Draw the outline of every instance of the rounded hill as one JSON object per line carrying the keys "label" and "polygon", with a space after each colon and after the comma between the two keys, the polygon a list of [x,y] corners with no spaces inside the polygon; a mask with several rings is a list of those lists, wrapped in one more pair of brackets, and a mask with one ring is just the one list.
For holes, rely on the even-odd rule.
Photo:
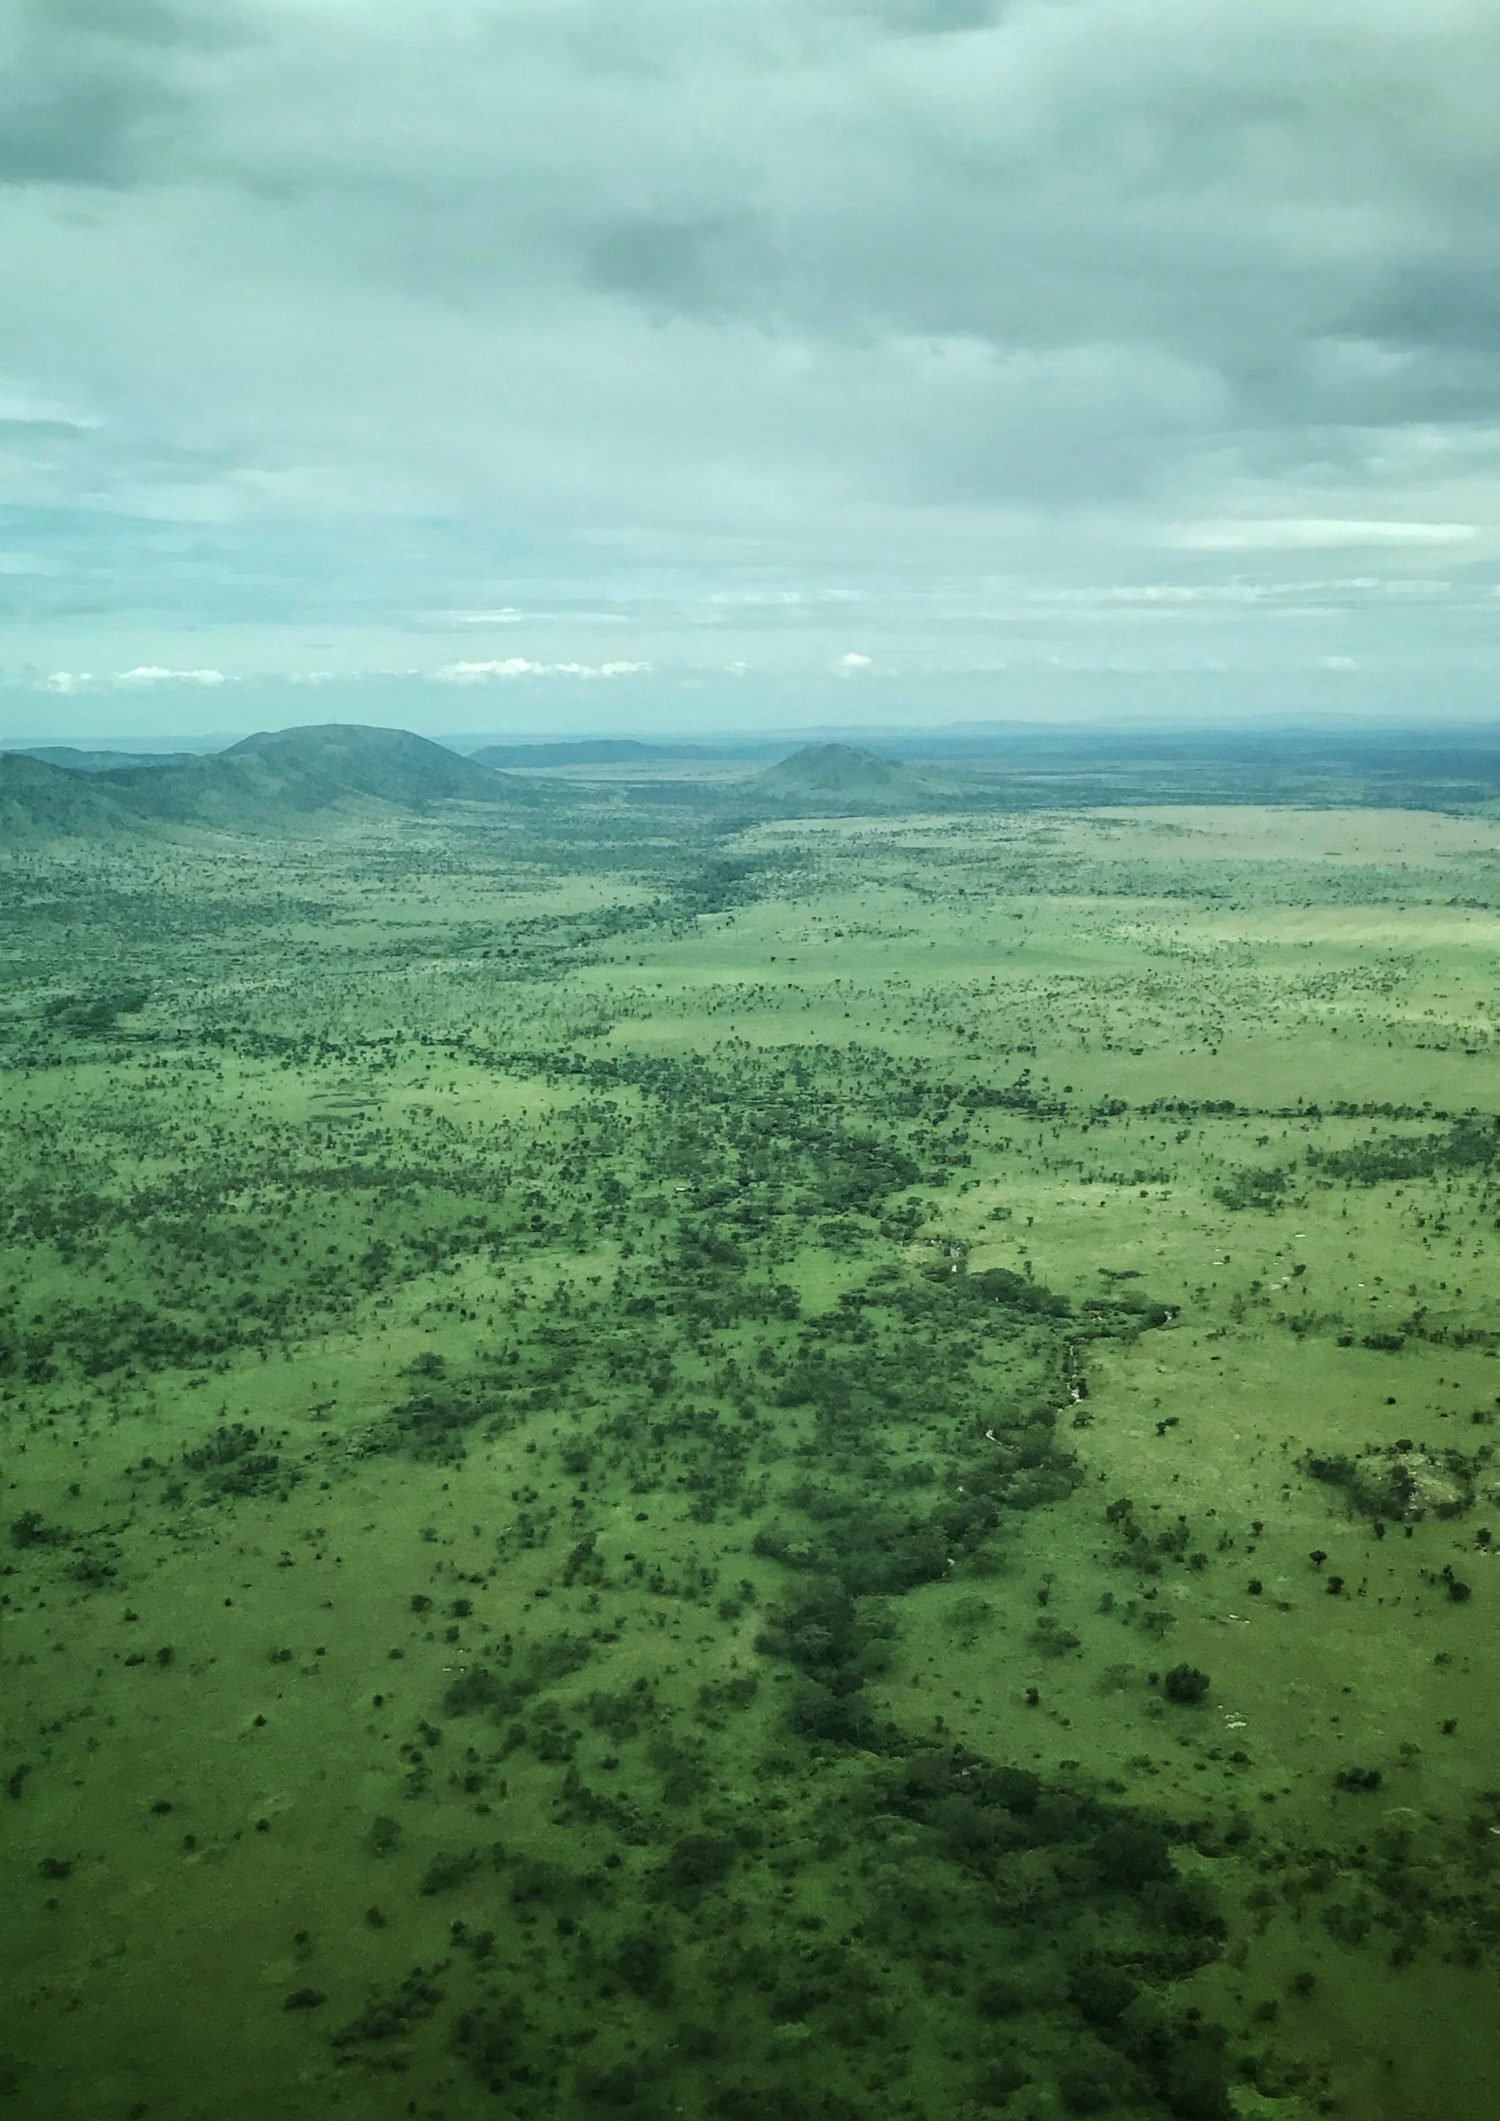
{"label": "rounded hill", "polygon": [[331,724],[259,733],[219,753],[187,755],[167,763],[142,763],[91,774],[21,754],[5,754],[0,762],[0,809],[10,831],[35,839],[186,826],[254,833],[304,832],[321,821],[372,813],[373,806],[417,814],[448,802],[534,805],[545,800],[545,792],[408,731],[351,724]]}
{"label": "rounded hill", "polygon": [[360,809],[375,801],[405,811],[423,811],[435,803],[454,801],[495,803],[537,800],[525,785],[409,731],[353,724],[327,724],[258,733],[220,753],[197,757],[168,768],[135,768],[110,776],[136,813],[160,819],[249,829],[297,826],[319,812]]}
{"label": "rounded hill", "polygon": [[755,782],[759,791],[781,803],[805,803],[819,808],[852,809],[871,807],[895,809],[919,808],[932,800],[934,792],[920,776],[867,750],[837,742],[805,747],[766,770]]}

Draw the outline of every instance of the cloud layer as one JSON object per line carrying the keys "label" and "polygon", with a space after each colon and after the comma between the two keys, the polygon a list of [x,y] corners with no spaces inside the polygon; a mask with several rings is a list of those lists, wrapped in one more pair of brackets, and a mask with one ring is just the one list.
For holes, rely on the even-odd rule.
{"label": "cloud layer", "polygon": [[1500,534],[1500,143],[1489,86],[1500,74],[1500,16],[1489,0],[1259,0],[727,0],[707,11],[669,0],[138,0],[0,0],[0,266],[19,299],[0,308],[0,588],[14,686],[79,668],[243,679],[413,671],[450,690],[457,670],[569,678],[650,668],[662,687],[728,676],[766,688],[900,673],[918,715],[925,681],[962,675],[1046,713],[1043,674],[1061,660],[1149,672],[1206,660],[1226,682],[1325,667],[1450,672],[1457,695],[1486,675]]}

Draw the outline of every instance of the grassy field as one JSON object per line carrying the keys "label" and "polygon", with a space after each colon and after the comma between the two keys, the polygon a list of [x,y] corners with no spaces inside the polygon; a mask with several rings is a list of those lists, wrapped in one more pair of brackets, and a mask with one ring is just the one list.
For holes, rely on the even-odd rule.
{"label": "grassy field", "polygon": [[1190,807],[718,823],[627,799],[518,817],[463,810],[277,844],[188,832],[150,849],[34,846],[6,868],[0,1382],[5,1427],[4,1750],[1,2092],[50,2121],[751,2117],[1434,2121],[1493,2112],[1495,1971],[1500,1959],[1500,1692],[1494,1627],[1500,1150],[1495,1087],[1500,821],[1439,811]]}

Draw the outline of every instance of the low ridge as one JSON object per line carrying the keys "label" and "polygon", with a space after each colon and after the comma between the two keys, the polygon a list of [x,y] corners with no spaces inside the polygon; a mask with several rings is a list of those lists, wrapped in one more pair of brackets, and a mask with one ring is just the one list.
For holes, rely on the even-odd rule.
{"label": "low ridge", "polygon": [[596,738],[488,745],[470,754],[474,760],[495,767],[543,767],[594,764],[627,764],[654,758],[673,758],[683,755],[671,746],[653,745],[639,740]]}
{"label": "low ridge", "polygon": [[137,766],[150,767],[180,763],[195,755],[188,752],[134,752],[66,746],[29,746],[17,754],[83,773],[102,774]]}

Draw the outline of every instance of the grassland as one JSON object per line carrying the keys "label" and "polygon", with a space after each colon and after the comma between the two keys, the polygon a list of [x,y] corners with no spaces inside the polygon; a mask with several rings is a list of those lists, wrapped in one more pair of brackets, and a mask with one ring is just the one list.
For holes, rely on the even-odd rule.
{"label": "grassland", "polygon": [[458,809],[267,842],[188,829],[150,844],[34,841],[6,865],[0,1382],[6,1433],[1,1817],[14,1883],[0,1917],[10,2109],[59,2121],[303,2121],[303,2117],[954,2117],[1422,2121],[1489,2112],[1500,1925],[1500,1711],[1494,1628],[1500,1134],[1495,1122],[1500,824],[1476,811],[1172,806],[752,821],[626,794],[569,807]]}

